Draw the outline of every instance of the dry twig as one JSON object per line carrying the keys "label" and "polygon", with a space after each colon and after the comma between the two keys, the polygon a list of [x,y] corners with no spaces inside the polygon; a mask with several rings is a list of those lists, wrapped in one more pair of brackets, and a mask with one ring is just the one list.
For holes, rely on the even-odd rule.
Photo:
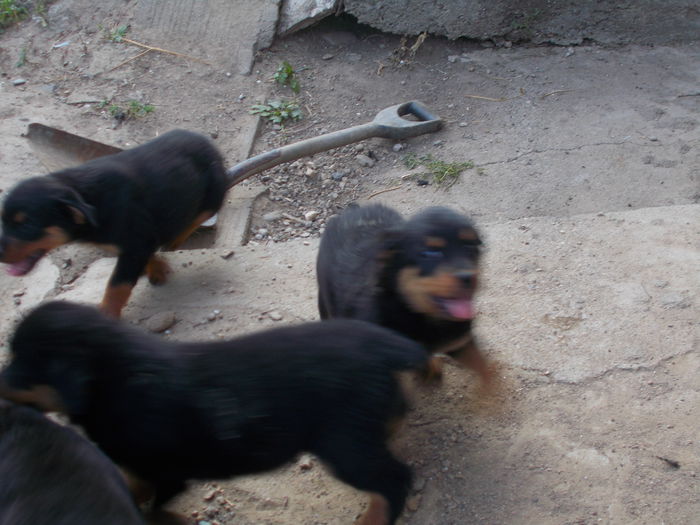
{"label": "dry twig", "polygon": [[540,98],[543,99],[549,96],[556,94],[571,92],[576,91],[575,89],[565,89],[563,90],[557,90],[547,93],[543,94]]}
{"label": "dry twig", "polygon": [[404,186],[398,185],[390,188],[386,188],[375,192],[369,195],[366,199],[367,200],[368,200],[378,195],[383,193],[400,189]]}
{"label": "dry twig", "polygon": [[149,51],[155,51],[180,57],[189,59],[209,65],[211,65],[210,63],[202,59],[181,53],[165,49],[152,46],[145,44],[129,39],[125,37],[122,37],[122,41],[136,46],[141,47]]}

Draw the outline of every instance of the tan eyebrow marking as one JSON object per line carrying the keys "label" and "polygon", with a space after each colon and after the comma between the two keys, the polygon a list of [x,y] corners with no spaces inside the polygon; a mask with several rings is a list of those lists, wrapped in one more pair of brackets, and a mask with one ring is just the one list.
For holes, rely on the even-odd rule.
{"label": "tan eyebrow marking", "polygon": [[425,246],[432,248],[443,248],[447,246],[447,241],[440,237],[429,236],[425,238]]}
{"label": "tan eyebrow marking", "polygon": [[459,231],[458,235],[459,239],[467,241],[477,241],[478,239],[477,235],[476,234],[473,230],[469,229],[463,229]]}

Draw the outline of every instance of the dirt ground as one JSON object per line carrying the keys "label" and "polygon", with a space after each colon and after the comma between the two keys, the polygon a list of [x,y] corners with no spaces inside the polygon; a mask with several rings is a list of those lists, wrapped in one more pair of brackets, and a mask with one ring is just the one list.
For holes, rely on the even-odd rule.
{"label": "dirt ground", "polygon": [[[129,20],[130,10],[75,9],[75,1],[54,3],[45,20],[29,20],[0,34],[0,124],[2,128],[0,198],[16,180],[44,171],[21,135],[34,120],[125,148],[181,126],[210,134],[231,165],[245,158],[258,121],[248,113],[252,103],[293,94],[269,81],[282,60],[288,60],[298,73],[303,120],[283,128],[263,124],[252,148],[256,152],[371,120],[381,108],[418,98],[447,121],[444,131],[398,143],[377,138],[269,170],[231,191],[260,195],[252,205],[246,245],[223,243],[205,233],[187,249],[167,255],[176,271],[165,288],[138,284],[124,319],[150,329],[160,315],[174,321],[162,337],[197,339],[229,337],[274,325],[317,319],[313,260],[326,219],[350,202],[370,200],[388,203],[406,214],[433,203],[451,206],[475,218],[487,242],[478,334],[490,356],[501,364],[501,390],[484,399],[471,375],[449,364],[442,387],[414,389],[414,408],[394,444],[396,453],[414,467],[416,479],[402,524],[695,524],[700,516],[700,356],[698,352],[698,294],[700,219],[699,45],[600,47],[511,46],[430,38],[411,51],[413,42],[333,19],[285,39],[259,52],[250,77],[180,56],[155,51],[130,61],[142,48],[105,39],[105,31]],[[174,506],[200,524],[350,524],[366,504],[366,497],[335,481],[314,458],[304,456],[297,463],[270,474],[195,485]],[[4,342],[21,313],[49,297],[97,303],[114,261],[87,247],[60,248],[24,279],[0,275],[0,336]],[[447,189],[405,164],[408,156],[474,163]],[[148,116],[117,121],[108,106],[133,100],[156,106]],[[184,43],[177,51],[206,58],[206,50]],[[147,41],[147,34],[130,34],[134,40]]]}

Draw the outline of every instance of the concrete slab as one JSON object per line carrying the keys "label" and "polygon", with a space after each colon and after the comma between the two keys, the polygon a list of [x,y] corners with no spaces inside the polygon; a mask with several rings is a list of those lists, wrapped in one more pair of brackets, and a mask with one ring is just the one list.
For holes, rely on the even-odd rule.
{"label": "concrete slab", "polygon": [[250,73],[255,52],[270,45],[274,37],[279,10],[280,0],[208,0],[203,1],[181,0],[147,0],[136,3],[132,23],[135,31],[142,31],[160,47],[171,47],[179,52],[201,57],[227,70],[246,74]]}
{"label": "concrete slab", "polygon": [[[447,204],[485,221],[533,216],[567,215],[694,203],[700,196],[700,131],[696,98],[698,74],[695,64],[700,58],[700,47],[692,45],[676,47],[630,47],[618,49],[579,46],[572,55],[562,48],[526,48],[461,52],[458,43],[453,48],[425,43],[424,54],[412,68],[386,71],[381,77],[362,77],[352,66],[333,84],[339,100],[349,100],[353,93],[366,97],[379,107],[393,99],[430,101],[430,108],[447,121],[441,132],[407,141],[407,149],[397,154],[388,153],[372,172],[385,177],[387,188],[402,184],[402,190],[381,195],[385,202],[411,212],[427,204]],[[429,154],[449,162],[473,161],[476,169],[463,172],[458,182],[447,191],[434,187],[418,187],[402,178],[419,170],[408,171],[401,159],[409,154]],[[369,147],[381,153],[392,146],[376,139]],[[353,52],[368,53],[371,47],[358,43]]]}
{"label": "concrete slab", "polygon": [[[493,523],[560,524],[561,505],[570,508],[573,516],[601,517],[612,525],[630,524],[642,504],[651,518],[640,523],[650,524],[666,515],[668,502],[673,502],[675,516],[685,523],[700,510],[691,484],[679,485],[673,470],[664,470],[657,456],[674,458],[683,464],[682,476],[700,469],[693,447],[698,411],[698,292],[700,205],[653,208],[564,218],[544,217],[481,224],[487,243],[477,334],[491,356],[501,362],[505,390],[502,408],[481,412],[465,402],[473,396],[471,376],[448,365],[443,389],[416,392],[416,408],[396,445],[399,454],[408,455],[423,484],[406,523]],[[243,246],[227,259],[220,250],[177,251],[167,255],[175,271],[170,282],[159,288],[140,282],[125,312],[125,321],[145,325],[152,316],[172,310],[177,321],[164,336],[180,340],[219,339],[272,326],[316,319],[314,265],[318,240]],[[255,504],[237,506],[237,520],[246,525],[258,522],[262,511],[270,524],[302,523],[312,508],[319,521],[352,522],[363,498],[319,469],[303,476],[295,465],[279,471],[218,484],[228,496]],[[58,297],[96,303],[114,262],[104,258]],[[209,487],[199,485],[182,498],[175,506],[186,512],[198,507]],[[647,494],[643,502],[626,499],[631,494]],[[657,427],[666,420],[669,426],[661,433]],[[309,504],[308,493],[320,492]]]}
{"label": "concrete slab", "polygon": [[279,20],[277,27],[277,35],[282,36],[300,30],[313,24],[325,17],[335,13],[338,9],[339,0],[284,0],[281,5]]}
{"label": "concrete slab", "polygon": [[492,348],[511,364],[543,375],[554,381],[574,383],[600,377],[614,370],[649,369],[661,362],[697,349],[700,287],[700,248],[700,205],[687,205],[561,218],[541,217],[484,225],[487,251],[484,263],[487,277],[480,301],[482,319],[479,324]]}
{"label": "concrete slab", "polygon": [[417,35],[422,32],[456,38],[527,40],[538,43],[579,44],[587,40],[603,43],[667,44],[697,40],[700,33],[700,11],[693,0],[654,1],[623,5],[616,1],[574,0],[555,2],[543,0],[531,0],[527,2],[504,0],[486,2],[479,0],[452,0],[437,2],[422,0],[407,0],[378,2],[370,0],[344,0],[345,11],[356,16],[360,22],[391,33]]}
{"label": "concrete slab", "polygon": [[[268,314],[276,310],[284,324],[316,319],[314,270],[317,241],[292,245],[252,245],[236,247],[232,256],[229,249],[186,250],[168,252],[165,256],[174,271],[165,286],[153,287],[144,278],[139,282],[124,313],[124,318],[130,322],[141,322],[165,310],[173,311],[178,322],[167,335],[178,339],[190,339],[232,336],[276,323]],[[115,258],[99,259],[78,279],[58,294],[57,298],[95,305],[101,299],[103,288],[114,266]]]}

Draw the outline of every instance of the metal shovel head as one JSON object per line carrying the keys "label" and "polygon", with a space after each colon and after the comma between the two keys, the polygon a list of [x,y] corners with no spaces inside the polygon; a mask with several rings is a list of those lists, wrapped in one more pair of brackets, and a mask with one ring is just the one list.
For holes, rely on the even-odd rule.
{"label": "metal shovel head", "polygon": [[40,161],[48,170],[52,172],[79,165],[95,158],[120,152],[120,148],[108,145],[71,133],[38,123],[31,123],[25,136],[29,141],[30,147]]}

